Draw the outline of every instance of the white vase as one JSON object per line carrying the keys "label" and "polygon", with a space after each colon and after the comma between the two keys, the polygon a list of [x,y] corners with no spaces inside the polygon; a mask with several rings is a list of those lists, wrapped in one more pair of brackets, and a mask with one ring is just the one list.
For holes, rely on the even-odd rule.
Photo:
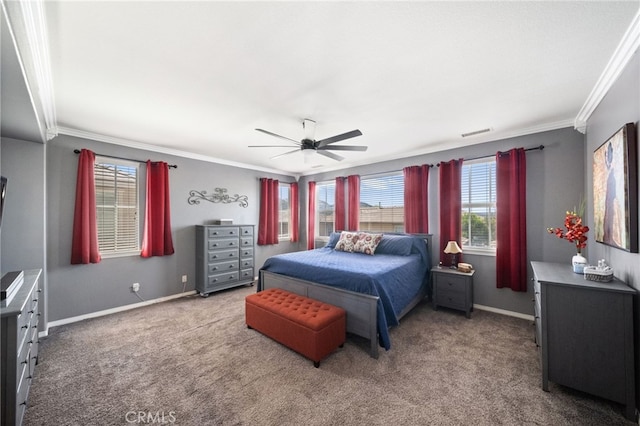
{"label": "white vase", "polygon": [[574,273],[583,274],[584,272],[584,268],[587,264],[587,259],[579,253],[575,255],[574,255],[572,259],[572,263]]}

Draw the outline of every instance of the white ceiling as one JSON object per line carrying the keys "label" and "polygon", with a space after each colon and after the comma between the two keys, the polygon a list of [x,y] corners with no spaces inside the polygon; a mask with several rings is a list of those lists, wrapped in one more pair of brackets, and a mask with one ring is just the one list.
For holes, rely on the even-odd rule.
{"label": "white ceiling", "polygon": [[[91,135],[111,142],[155,147],[162,152],[176,152],[290,174],[303,174],[425,153],[529,132],[571,126],[639,9],[639,1],[503,2],[328,2],[46,1],[45,7],[57,123],[61,133]],[[302,119],[316,120],[316,140],[359,128],[364,135],[338,144],[369,146],[367,152],[337,152],[346,159],[339,163],[319,155],[306,164],[301,152],[270,160],[288,148],[247,148],[248,145],[287,145],[286,141],[255,131],[257,127],[297,140],[303,139]],[[491,127],[489,134],[463,139],[460,134]]]}

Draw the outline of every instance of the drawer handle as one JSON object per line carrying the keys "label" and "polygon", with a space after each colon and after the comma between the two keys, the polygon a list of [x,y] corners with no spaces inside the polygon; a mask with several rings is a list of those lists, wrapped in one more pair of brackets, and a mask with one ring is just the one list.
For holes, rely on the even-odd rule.
{"label": "drawer handle", "polygon": [[37,291],[38,293],[42,292],[42,289],[38,289]]}
{"label": "drawer handle", "polygon": [[233,269],[235,267],[233,265],[229,265],[229,269]]}
{"label": "drawer handle", "polygon": [[37,327],[39,326],[36,325],[32,326],[32,328],[37,329]]}
{"label": "drawer handle", "polygon": [[28,329],[28,325],[25,325],[20,328],[24,329]]}
{"label": "drawer handle", "polygon": [[22,360],[21,364],[26,364],[24,365],[28,364],[28,359],[23,361]]}
{"label": "drawer handle", "polygon": [[213,270],[214,271],[215,271],[219,268],[215,267],[211,269]]}
{"label": "drawer handle", "polygon": [[234,244],[234,242],[230,242],[229,245],[229,246],[233,246]]}
{"label": "drawer handle", "polygon": [[25,401],[23,402],[19,405],[23,405],[26,406],[27,404],[27,402]]}

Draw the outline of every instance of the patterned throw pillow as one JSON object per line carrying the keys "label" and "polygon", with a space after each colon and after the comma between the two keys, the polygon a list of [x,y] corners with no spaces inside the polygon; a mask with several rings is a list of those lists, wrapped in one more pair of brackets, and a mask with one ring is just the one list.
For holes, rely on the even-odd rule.
{"label": "patterned throw pillow", "polygon": [[353,232],[343,231],[341,234],[339,239],[335,246],[335,250],[347,252],[354,252],[355,246],[356,241],[357,243],[358,237],[358,232]]}
{"label": "patterned throw pillow", "polygon": [[354,245],[354,252],[362,253],[370,255],[374,255],[376,248],[382,239],[382,234],[358,233],[357,239]]}

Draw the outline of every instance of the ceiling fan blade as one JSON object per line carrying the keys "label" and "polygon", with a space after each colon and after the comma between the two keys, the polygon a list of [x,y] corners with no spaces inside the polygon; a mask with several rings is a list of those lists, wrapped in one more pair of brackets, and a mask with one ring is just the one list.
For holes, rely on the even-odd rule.
{"label": "ceiling fan blade", "polygon": [[343,140],[355,137],[362,135],[361,130],[354,130],[349,132],[321,140],[316,142],[316,146],[317,148],[321,147]]}
{"label": "ceiling fan blade", "polygon": [[317,150],[316,152],[321,155],[328,157],[337,161],[342,161],[344,158],[336,154],[332,153],[328,151],[322,150]]}
{"label": "ceiling fan blade", "polygon": [[274,159],[293,153],[298,152],[301,150],[299,149],[295,149],[297,150],[290,151],[274,156],[270,157],[270,159]]}
{"label": "ceiling fan blade", "polygon": [[300,142],[274,133],[262,129],[258,129],[258,128],[254,130],[256,130],[263,133],[290,141],[298,145],[302,144]]}
{"label": "ceiling fan blade", "polygon": [[331,150],[350,151],[366,151],[368,147],[366,146],[356,146],[340,145],[336,145],[334,146],[330,146],[318,147],[317,150]]}
{"label": "ceiling fan blade", "polygon": [[289,145],[251,145],[247,147],[252,147],[252,148],[256,147],[261,148],[265,147],[274,148],[291,148],[291,146]]}

